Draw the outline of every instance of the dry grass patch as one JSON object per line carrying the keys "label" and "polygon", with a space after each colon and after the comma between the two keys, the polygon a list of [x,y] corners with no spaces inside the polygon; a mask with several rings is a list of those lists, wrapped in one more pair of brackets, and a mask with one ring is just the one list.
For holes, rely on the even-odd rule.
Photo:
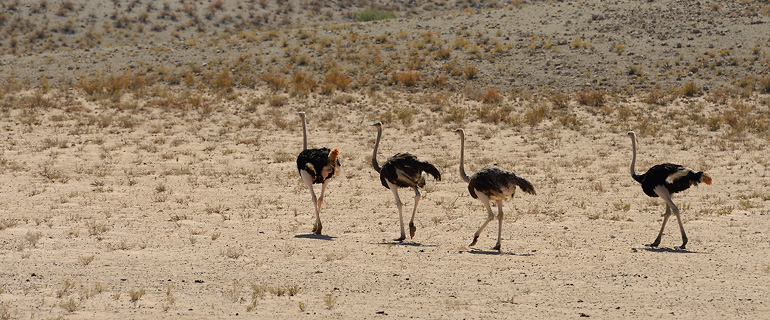
{"label": "dry grass patch", "polygon": [[688,97],[692,97],[696,96],[700,94],[701,90],[693,81],[685,83],[680,89],[679,92],[681,96]]}
{"label": "dry grass patch", "polygon": [[541,122],[546,119],[550,111],[546,103],[538,103],[532,105],[525,111],[524,118],[524,122],[531,126],[535,126]]}
{"label": "dry grass patch", "polygon": [[136,303],[146,294],[146,292],[144,288],[142,288],[138,290],[134,290],[132,289],[129,291],[130,301],[131,302],[135,304]]}
{"label": "dry grass patch", "polygon": [[415,71],[406,71],[402,72],[396,72],[391,75],[390,82],[393,83],[399,83],[406,87],[412,87],[416,86],[420,79],[420,73]]}
{"label": "dry grass patch", "polygon": [[353,79],[342,73],[336,70],[328,73],[324,76],[324,88],[321,89],[324,93],[328,94],[335,90],[344,91],[346,90],[348,86],[352,83]]}
{"label": "dry grass patch", "polygon": [[606,92],[603,90],[590,90],[587,89],[576,92],[576,100],[579,104],[589,106],[595,107],[599,107],[603,105],[606,101]]}

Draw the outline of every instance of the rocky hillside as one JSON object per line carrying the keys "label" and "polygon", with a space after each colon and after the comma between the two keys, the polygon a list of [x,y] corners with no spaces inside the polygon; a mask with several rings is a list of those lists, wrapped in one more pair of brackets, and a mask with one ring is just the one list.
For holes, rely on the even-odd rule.
{"label": "rocky hillside", "polygon": [[268,84],[279,90],[288,88],[295,77],[308,78],[312,83],[306,90],[319,90],[334,75],[349,78],[344,87],[375,89],[390,85],[409,90],[463,91],[470,95],[492,87],[504,92],[545,91],[572,92],[586,88],[631,93],[660,89],[675,93],[688,83],[699,93],[727,87],[731,94],[745,94],[755,90],[770,91],[770,38],[768,31],[770,4],[766,1],[475,1],[369,1],[247,0],[189,1],[181,0],[81,1],[13,0],[0,3],[0,71],[6,86],[71,86],[112,75],[139,75],[152,81],[220,86],[213,79],[226,77],[233,86],[254,87]]}

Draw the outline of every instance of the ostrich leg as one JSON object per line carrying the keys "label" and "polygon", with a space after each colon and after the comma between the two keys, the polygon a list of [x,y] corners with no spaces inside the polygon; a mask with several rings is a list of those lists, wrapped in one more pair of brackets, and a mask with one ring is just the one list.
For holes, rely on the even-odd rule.
{"label": "ostrich leg", "polygon": [[319,216],[320,218],[319,205],[319,199],[317,198],[313,188],[313,184],[312,183],[313,179],[307,171],[301,170],[300,173],[302,179],[307,186],[310,192],[316,215],[316,221],[313,228],[312,232],[318,234],[321,232],[317,232],[319,228],[320,223]]}
{"label": "ostrich leg", "polygon": [[676,215],[679,225],[683,243],[679,248],[684,250],[688,240],[684,230],[679,211],[675,204],[674,204],[668,191],[665,187],[661,185],[656,187],[654,191],[666,202],[667,207],[666,214],[664,217],[663,225],[657,239],[651,246],[656,246],[660,243],[660,239],[666,222],[670,216],[671,212]]}
{"label": "ostrich leg", "polygon": [[316,219],[316,224],[314,228],[315,234],[320,235],[321,235],[322,225],[320,218],[320,214],[321,208],[323,201],[325,189],[329,180],[325,180],[322,184],[321,192],[317,202]]}
{"label": "ostrich leg", "polygon": [[502,200],[497,200],[496,202],[498,209],[498,219],[499,223],[498,230],[498,237],[496,245],[491,249],[500,251],[501,245],[501,232],[503,221],[503,217]]}
{"label": "ostrich leg", "polygon": [[654,242],[649,245],[652,247],[656,247],[660,244],[662,236],[666,223],[670,216],[671,215],[670,210],[668,203],[666,203],[666,210],[663,216],[664,218],[661,228],[657,237]]}
{"label": "ostrich leg", "polygon": [[412,215],[410,221],[409,225],[410,233],[410,238],[413,238],[416,231],[416,227],[414,224],[414,220],[416,212],[417,205],[421,198],[421,195],[418,188],[414,187],[415,194],[414,201],[414,206]]}
{"label": "ostrich leg", "polygon": [[678,209],[675,215],[676,215],[677,218],[679,226],[682,239],[682,244],[679,248],[679,249],[684,250],[686,249],[686,245],[688,241],[688,239],[684,230],[682,220],[678,211]]}
{"label": "ostrich leg", "polygon": [[402,210],[403,208],[403,204],[400,199],[398,193],[397,189],[398,187],[394,184],[389,181],[386,180],[390,190],[394,193],[395,201],[399,211],[399,216],[400,228],[401,234],[399,238],[393,240],[398,241],[402,241],[406,239],[403,218]]}
{"label": "ostrich leg", "polygon": [[474,246],[479,238],[480,234],[487,225],[490,222],[494,219],[494,215],[489,202],[489,198],[483,193],[477,192],[478,198],[484,205],[487,210],[488,214],[487,220],[484,222],[474,235],[474,238],[470,246]]}

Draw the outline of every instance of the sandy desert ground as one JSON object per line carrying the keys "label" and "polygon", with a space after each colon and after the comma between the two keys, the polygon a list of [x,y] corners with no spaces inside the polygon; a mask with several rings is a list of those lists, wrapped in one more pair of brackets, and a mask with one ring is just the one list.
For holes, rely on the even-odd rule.
{"label": "sandy desert ground", "polygon": [[[101,98],[78,85],[45,87],[34,72],[15,82],[6,77],[0,99],[0,319],[99,319],[350,318],[354,319],[415,318],[500,319],[509,318],[762,318],[770,314],[770,221],[770,159],[767,154],[770,125],[770,95],[758,91],[710,89],[691,96],[644,89],[649,83],[606,93],[606,101],[594,106],[580,103],[572,84],[538,92],[502,86],[500,100],[484,101],[467,95],[473,84],[458,92],[379,86],[297,96],[261,84],[220,91],[162,83]],[[398,212],[391,192],[381,186],[371,162],[376,130],[368,124],[383,120],[384,132],[378,156],[381,162],[397,152],[411,152],[437,166],[443,180],[428,179],[416,214],[416,236],[399,243]],[[682,242],[674,219],[669,221],[660,248],[648,248],[661,226],[664,202],[647,197],[629,174],[631,144],[627,130],[639,133],[637,172],[668,161],[709,172],[715,181],[675,195],[690,240],[685,251],[674,248]],[[458,173],[460,139],[450,131],[461,126],[466,132],[466,170],[471,173],[493,162],[533,182],[538,195],[519,193],[504,204],[502,251],[493,250],[498,226],[491,222],[474,248],[468,245],[486,215],[480,202],[471,198]],[[309,146],[340,147],[342,172],[330,182],[322,209],[323,235],[312,235],[313,211],[310,197],[296,170],[296,159],[303,141],[298,111],[308,113]],[[4,71],[31,58],[51,59],[52,54],[3,55]],[[413,205],[411,190],[400,190],[407,217]],[[768,75],[762,64],[742,69],[745,74]],[[94,63],[90,70],[106,72],[111,67]],[[623,80],[613,84],[620,89],[629,85]],[[760,18],[733,18],[741,23]],[[650,100],[655,91],[666,98]],[[590,1],[559,5],[596,4]],[[536,87],[548,81],[533,79]]]}
{"label": "sandy desert ground", "polygon": [[[55,108],[36,112],[40,125],[25,125],[16,120],[25,111],[11,109],[3,121],[2,248],[2,309],[13,318],[144,318],[148,317],[221,318],[244,316],[377,318],[385,315],[423,318],[592,317],[758,317],[768,312],[766,283],[770,275],[767,205],[770,194],[765,139],[748,135],[734,142],[726,131],[690,130],[661,119],[659,136],[640,135],[638,171],[667,160],[710,172],[715,184],[697,186],[674,198],[683,213],[690,240],[687,251],[673,249],[681,243],[675,222],[668,226],[660,249],[648,248],[660,225],[663,202],[645,197],[628,173],[631,149],[623,125],[602,122],[606,118],[575,109],[581,128],[571,131],[548,119],[536,126],[504,129],[477,121],[467,123],[467,170],[471,172],[493,161],[516,172],[536,185],[537,195],[520,194],[505,206],[502,252],[492,251],[497,227],[491,223],[474,249],[467,246],[485,215],[480,202],[471,198],[457,173],[459,139],[433,113],[422,111],[408,127],[398,123],[385,127],[380,157],[408,150],[435,164],[444,176],[440,183],[429,179],[416,218],[418,229],[414,239],[398,243],[397,211],[390,191],[383,188],[369,162],[376,131],[367,125],[377,120],[381,110],[363,99],[350,105],[357,113],[320,102],[311,109],[297,102],[280,108],[273,118],[232,106],[207,115],[146,110],[133,128],[122,125],[117,115],[110,126],[77,125],[84,118],[106,112],[86,103],[78,115]],[[322,213],[324,236],[310,235],[313,218],[309,194],[297,175],[295,159],[301,147],[298,110],[309,112],[310,145],[341,147],[343,172],[330,183]],[[700,105],[706,115],[716,106],[697,101],[679,101],[664,111],[674,113]],[[407,211],[412,207],[411,192],[402,192]],[[639,102],[627,102],[631,107],[649,112]],[[663,110],[650,111],[661,118]]]}

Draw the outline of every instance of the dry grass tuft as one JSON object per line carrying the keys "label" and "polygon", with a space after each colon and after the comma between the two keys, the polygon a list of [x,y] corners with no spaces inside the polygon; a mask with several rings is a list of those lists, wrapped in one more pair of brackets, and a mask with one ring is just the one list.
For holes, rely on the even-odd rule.
{"label": "dry grass tuft", "polygon": [[693,97],[699,95],[701,90],[695,83],[691,81],[684,84],[679,91],[680,95],[687,97]]}
{"label": "dry grass tuft", "polygon": [[606,92],[603,90],[590,90],[587,89],[576,92],[576,101],[582,105],[590,106],[594,107],[598,107],[603,106],[606,101]]}
{"label": "dry grass tuft", "polygon": [[502,102],[502,98],[497,89],[495,88],[490,88],[486,90],[482,96],[481,100],[483,103],[492,104],[498,104]]}
{"label": "dry grass tuft", "polygon": [[546,103],[539,103],[538,104],[534,104],[529,107],[525,112],[524,117],[524,122],[531,126],[535,126],[541,122],[546,119],[550,111]]}
{"label": "dry grass tuft", "polygon": [[665,105],[667,102],[665,93],[661,90],[656,88],[657,89],[652,89],[646,96],[643,101],[648,104],[655,105]]}
{"label": "dry grass tuft", "polygon": [[286,79],[282,76],[272,72],[261,74],[260,78],[265,81],[269,89],[275,92],[282,91],[287,88],[288,85]]}
{"label": "dry grass tuft", "polygon": [[324,83],[326,88],[331,88],[333,92],[333,90],[345,91],[350,84],[353,80],[346,75],[336,70],[330,73],[329,73],[324,76]]}
{"label": "dry grass tuft", "polygon": [[397,72],[392,74],[390,82],[395,83],[399,83],[406,87],[412,87],[416,86],[420,79],[420,73],[415,71],[406,71],[402,72]]}

